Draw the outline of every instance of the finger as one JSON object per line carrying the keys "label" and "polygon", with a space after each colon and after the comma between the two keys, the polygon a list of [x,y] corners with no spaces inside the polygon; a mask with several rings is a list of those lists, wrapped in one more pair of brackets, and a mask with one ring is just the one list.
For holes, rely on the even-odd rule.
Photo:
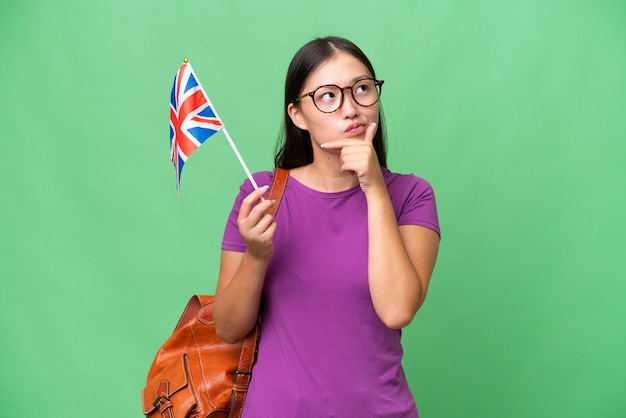
{"label": "finger", "polygon": [[[246,242],[262,242],[267,241],[271,239],[276,228],[276,222],[274,221],[274,217],[269,214],[266,214],[261,217],[257,223],[252,225],[250,222],[250,228],[243,228],[241,231],[243,237]],[[243,223],[247,223],[248,219]]]}
{"label": "finger", "polygon": [[268,215],[267,217],[269,220],[269,224],[264,230],[262,234],[263,237],[267,239],[271,239],[272,238],[277,227],[277,223],[274,221],[272,217]]}
{"label": "finger", "polygon": [[364,137],[365,142],[373,143],[373,139],[376,132],[377,123],[371,123],[367,128]]}
{"label": "finger", "polygon": [[239,218],[245,218],[249,216],[253,208],[265,193],[269,186],[264,186],[255,190],[245,197],[242,202],[239,213]]}
{"label": "finger", "polygon": [[264,214],[255,225],[251,230],[251,231],[260,236],[267,234],[267,232],[272,226],[275,222],[272,216],[268,214]]}
{"label": "finger", "polygon": [[341,152],[342,170],[343,172],[349,171],[356,172],[357,175],[361,176],[370,170],[370,168],[376,165],[376,154],[372,145],[361,142],[361,147],[349,147],[343,148]]}
{"label": "finger", "polygon": [[268,214],[266,214],[259,219],[248,217],[238,223],[240,233],[249,248],[250,247],[271,241],[273,233],[271,232],[273,229],[272,225],[275,223],[272,216]]}
{"label": "finger", "polygon": [[261,255],[271,253],[273,245],[272,241],[277,227],[277,223],[273,221],[271,216],[267,215],[263,220],[270,219],[270,224],[263,230],[256,230],[261,228],[259,226],[255,227],[255,230],[250,233],[243,236],[246,243],[247,249],[250,253]]}
{"label": "finger", "polygon": [[332,142],[326,143],[321,144],[320,147],[327,149],[338,149],[346,147],[358,145],[362,145],[363,141],[361,140],[347,139],[343,140],[337,140]]}
{"label": "finger", "polygon": [[249,218],[254,218],[258,220],[260,220],[269,210],[274,204],[276,200],[271,200],[267,199],[255,205],[250,213]]}

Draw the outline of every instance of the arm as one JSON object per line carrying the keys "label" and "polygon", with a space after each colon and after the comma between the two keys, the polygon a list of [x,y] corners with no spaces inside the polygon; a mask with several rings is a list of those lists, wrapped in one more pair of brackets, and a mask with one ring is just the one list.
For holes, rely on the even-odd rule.
{"label": "arm", "polygon": [[369,238],[368,261],[369,286],[374,308],[381,319],[389,328],[400,328],[409,324],[424,301],[438,252],[439,236],[436,232],[428,228],[414,225],[407,225],[398,227],[394,212],[386,188],[380,188],[378,192],[372,191],[367,197]]}
{"label": "arm", "polygon": [[268,187],[264,187],[254,191],[243,200],[237,221],[238,227],[247,247],[245,252],[222,251],[218,281],[214,303],[213,314],[217,333],[226,341],[233,342],[242,338],[251,330],[257,321],[262,290],[266,271],[273,249],[272,240],[276,226],[273,217],[265,212],[275,203],[269,200],[256,204]]}
{"label": "arm", "polygon": [[375,128],[374,124],[367,129],[363,140],[353,139],[341,140],[321,145],[325,148],[341,149],[342,171],[353,171],[358,177],[361,188],[366,197],[368,208],[368,277],[371,296],[375,311],[381,320],[390,328],[400,328],[409,324],[424,301],[438,252],[439,237],[436,232],[428,228],[412,225],[398,226],[389,194],[372,144]]}

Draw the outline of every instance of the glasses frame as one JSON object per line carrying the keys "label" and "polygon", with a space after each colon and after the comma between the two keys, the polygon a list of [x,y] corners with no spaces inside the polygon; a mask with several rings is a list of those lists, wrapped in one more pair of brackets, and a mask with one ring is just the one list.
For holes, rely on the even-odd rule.
{"label": "glasses frame", "polygon": [[[340,109],[343,104],[344,98],[344,91],[349,89],[354,102],[360,106],[365,107],[370,107],[376,104],[379,100],[382,93],[382,85],[384,84],[384,80],[377,80],[371,77],[365,77],[357,80],[350,86],[343,87],[333,84],[328,84],[317,87],[316,89],[310,92],[302,94],[294,100],[294,103],[300,101],[307,96],[311,98],[314,105],[320,112],[325,113],[333,113]],[[314,96],[317,91],[322,88],[326,88],[329,87],[335,87],[339,89],[341,93],[341,96],[338,107],[334,110],[330,111],[325,111],[320,109],[315,101]],[[378,88],[378,96],[375,102],[369,105],[363,105],[359,103],[355,97],[353,88],[360,82],[365,80],[370,80],[374,81],[375,88]]]}

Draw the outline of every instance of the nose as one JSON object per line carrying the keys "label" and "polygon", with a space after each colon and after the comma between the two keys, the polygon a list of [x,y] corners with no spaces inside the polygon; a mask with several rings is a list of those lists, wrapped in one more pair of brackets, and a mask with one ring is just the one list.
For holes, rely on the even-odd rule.
{"label": "nose", "polygon": [[355,117],[358,113],[358,105],[353,98],[352,93],[351,87],[343,87],[342,90],[342,102],[340,108],[341,112],[343,113],[345,117]]}

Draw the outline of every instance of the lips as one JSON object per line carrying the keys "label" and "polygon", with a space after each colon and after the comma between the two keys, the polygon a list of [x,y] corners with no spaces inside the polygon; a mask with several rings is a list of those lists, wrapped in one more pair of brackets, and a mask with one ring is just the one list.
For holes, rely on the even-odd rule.
{"label": "lips", "polygon": [[357,135],[362,134],[365,130],[365,125],[360,123],[354,123],[350,125],[345,129],[346,134],[347,133],[353,135]]}

